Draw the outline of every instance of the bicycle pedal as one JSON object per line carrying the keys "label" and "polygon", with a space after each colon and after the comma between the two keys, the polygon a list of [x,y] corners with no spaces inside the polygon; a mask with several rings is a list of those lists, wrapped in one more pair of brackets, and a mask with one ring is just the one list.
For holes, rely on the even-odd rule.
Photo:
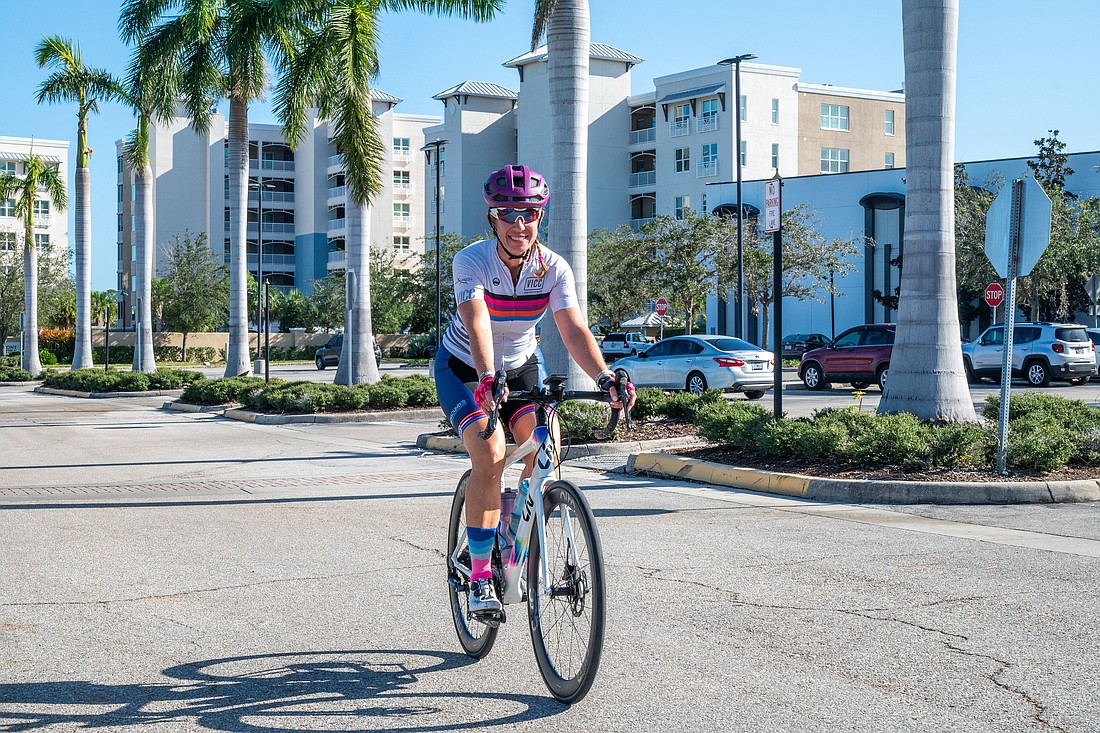
{"label": "bicycle pedal", "polygon": [[472,614],[474,619],[492,628],[497,628],[501,624],[506,622],[506,612],[502,609],[498,612],[482,612]]}

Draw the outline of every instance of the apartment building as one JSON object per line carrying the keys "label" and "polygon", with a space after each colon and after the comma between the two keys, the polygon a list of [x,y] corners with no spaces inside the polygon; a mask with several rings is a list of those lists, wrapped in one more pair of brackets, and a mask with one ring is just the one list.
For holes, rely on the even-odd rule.
{"label": "apartment building", "polygon": [[[349,205],[343,160],[332,138],[332,124],[312,115],[304,138],[292,148],[277,125],[249,124],[249,184],[247,226],[247,269],[279,289],[310,292],[314,281],[346,267],[346,210]],[[228,125],[224,115],[213,115],[206,133],[197,133],[182,114],[166,124],[153,126],[150,132],[150,158],[153,176],[154,270],[162,276],[165,249],[176,234],[205,232],[215,253],[229,263],[229,228]],[[399,260],[414,263],[412,255],[423,252],[424,172],[413,153],[423,144],[423,128],[438,124],[439,117],[397,114],[394,109],[401,99],[373,90],[373,103],[382,138],[392,145],[383,166],[384,180],[392,182],[370,203],[371,247],[395,250]],[[133,222],[134,192],[133,173],[124,154],[124,140],[116,141],[118,185],[118,289],[123,293],[133,292],[136,251]]]}
{"label": "apartment building", "polygon": [[[712,211],[717,202],[707,202],[709,184],[736,179],[739,164],[742,180],[770,178],[777,170],[783,177],[904,167],[904,96],[900,93],[802,83],[799,68],[742,62],[740,99],[736,99],[735,67],[718,64],[655,78],[652,91],[631,95],[631,70],[644,59],[605,44],[591,43],[589,89],[588,212],[590,229],[643,224],[660,214],[681,215],[687,210]],[[443,153],[450,162],[440,187],[450,193],[450,209],[441,215],[441,228],[473,238],[486,232],[480,185],[489,171],[510,162],[523,162],[553,178],[547,53],[544,47],[503,63],[518,72],[518,92],[483,82],[464,82],[433,97],[444,104],[444,123],[426,131],[429,140],[448,140]],[[430,232],[434,226],[434,213],[424,226]]]}
{"label": "apartment building", "polygon": [[[34,238],[41,265],[51,264],[68,269],[69,239],[68,213],[57,209],[54,203],[43,193],[34,203]],[[23,176],[26,172],[26,161],[32,152],[57,169],[69,188],[68,141],[35,139],[0,136],[0,172]],[[0,267],[21,266],[23,258],[25,222],[15,216],[15,199],[0,199]]]}

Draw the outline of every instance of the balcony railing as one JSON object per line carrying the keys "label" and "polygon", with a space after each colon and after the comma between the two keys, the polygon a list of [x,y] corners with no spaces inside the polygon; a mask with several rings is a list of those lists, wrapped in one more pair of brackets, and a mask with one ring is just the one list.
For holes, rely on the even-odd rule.
{"label": "balcony railing", "polygon": [[393,154],[393,159],[396,161],[407,161],[411,159],[411,151],[407,150],[395,150]]}
{"label": "balcony railing", "polygon": [[35,228],[42,229],[50,227],[52,223],[52,216],[48,214],[35,214]]}
{"label": "balcony railing", "polygon": [[393,189],[394,193],[400,196],[407,196],[411,195],[412,191],[411,183],[395,183],[393,185]]}
{"label": "balcony railing", "polygon": [[697,132],[706,132],[718,130],[718,117],[716,113],[712,115],[705,115],[697,119],[696,128]]}
{"label": "balcony railing", "polygon": [[336,219],[330,219],[328,222],[328,232],[346,228],[346,218],[338,218]]}
{"label": "balcony railing", "polygon": [[344,197],[346,194],[346,186],[338,186],[329,188],[327,192],[327,197],[330,199]]}
{"label": "balcony railing", "polygon": [[337,263],[341,264],[346,263],[347,257],[347,253],[343,249],[338,251],[330,251],[328,254],[328,264],[335,264]]}
{"label": "balcony railing", "polygon": [[634,130],[629,133],[629,140],[628,142],[630,145],[641,144],[655,141],[656,135],[656,127],[651,127],[646,129]]}
{"label": "balcony railing", "polygon": [[718,161],[712,161],[710,162],[704,162],[699,165],[697,169],[697,176],[698,178],[717,176],[719,171]]}
{"label": "balcony railing", "polygon": [[[283,268],[295,266],[295,255],[291,254],[274,254],[264,253],[263,260],[265,271],[270,267],[277,266]],[[256,253],[248,253],[246,260],[246,268],[253,271],[256,269],[257,257]],[[231,251],[225,250],[223,257],[223,262],[228,265],[231,260]]]}
{"label": "balcony railing", "polygon": [[276,203],[295,203],[295,193],[292,191],[269,191],[265,190],[263,193],[263,199],[265,202]]}
{"label": "balcony railing", "polygon": [[654,221],[656,217],[652,217],[634,218],[630,219],[630,226],[635,229],[638,229],[646,223]]}
{"label": "balcony railing", "polygon": [[395,227],[407,229],[411,226],[411,215],[400,215],[394,214],[393,221]]}
{"label": "balcony railing", "polygon": [[691,132],[690,119],[685,119],[669,123],[669,137],[678,137],[687,135]]}
{"label": "balcony railing", "polygon": [[262,167],[264,170],[295,171],[295,162],[292,160],[278,160],[266,159],[262,161]]}
{"label": "balcony railing", "polygon": [[295,231],[295,224],[286,222],[263,222],[263,232],[268,233],[288,233],[293,234]]}
{"label": "balcony railing", "polygon": [[338,154],[327,157],[327,163],[328,167],[340,167],[344,166],[343,155]]}
{"label": "balcony railing", "polygon": [[630,187],[651,186],[655,185],[656,181],[656,171],[642,171],[630,174]]}

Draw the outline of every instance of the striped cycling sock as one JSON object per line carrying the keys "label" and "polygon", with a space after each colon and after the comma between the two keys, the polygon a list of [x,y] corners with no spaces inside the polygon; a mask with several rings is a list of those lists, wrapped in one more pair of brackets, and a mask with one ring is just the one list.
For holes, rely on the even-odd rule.
{"label": "striped cycling sock", "polygon": [[491,558],[496,529],[492,528],[467,527],[467,537],[471,561],[471,580],[477,580],[481,578],[491,578],[492,574],[491,567]]}

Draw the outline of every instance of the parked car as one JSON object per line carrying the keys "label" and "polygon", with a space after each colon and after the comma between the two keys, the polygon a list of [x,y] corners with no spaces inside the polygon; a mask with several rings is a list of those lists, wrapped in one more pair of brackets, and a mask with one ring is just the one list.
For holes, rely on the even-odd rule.
{"label": "parked car", "polygon": [[634,355],[650,347],[651,343],[644,335],[638,332],[627,331],[629,332],[613,332],[604,337],[600,345],[601,351],[608,356],[616,356]]}
{"label": "parked car", "polygon": [[784,359],[798,359],[807,351],[822,347],[829,342],[829,338],[823,334],[817,333],[810,333],[808,334],[791,334],[783,338],[782,343],[782,355]]}
{"label": "parked car", "polygon": [[[1095,347],[1085,327],[1077,324],[1043,322],[1016,324],[1013,331],[1012,370],[1013,377],[1024,378],[1031,386],[1044,387],[1052,380],[1061,380],[1083,385],[1096,372]],[[962,345],[963,357],[968,379],[973,384],[987,377],[998,382],[1001,376],[1004,350],[1004,325],[989,327],[976,341]]]}
{"label": "parked car", "polygon": [[[328,366],[338,366],[343,343],[343,334],[337,334],[332,336],[325,345],[317,349],[315,356],[315,363],[318,370],[323,370]],[[381,351],[377,338],[372,338],[375,357],[377,362],[380,363],[382,358]]]}
{"label": "parked car", "polygon": [[799,377],[809,390],[822,390],[827,384],[848,382],[856,389],[863,389],[873,383],[881,389],[885,388],[896,328],[895,323],[861,325],[846,330],[826,346],[805,352],[802,357],[799,368]]}
{"label": "parked car", "polygon": [[700,394],[709,388],[744,393],[749,400],[760,399],[773,384],[773,355],[746,341],[728,336],[701,335],[668,337],[640,353],[620,359],[611,365],[612,370],[625,372],[636,387],[656,387],[666,389],[684,389],[694,394]]}
{"label": "parked car", "polygon": [[[1086,331],[1094,347],[1094,357],[1096,366],[1100,371],[1100,328],[1088,328]],[[1098,372],[1094,371],[1094,378]]]}

